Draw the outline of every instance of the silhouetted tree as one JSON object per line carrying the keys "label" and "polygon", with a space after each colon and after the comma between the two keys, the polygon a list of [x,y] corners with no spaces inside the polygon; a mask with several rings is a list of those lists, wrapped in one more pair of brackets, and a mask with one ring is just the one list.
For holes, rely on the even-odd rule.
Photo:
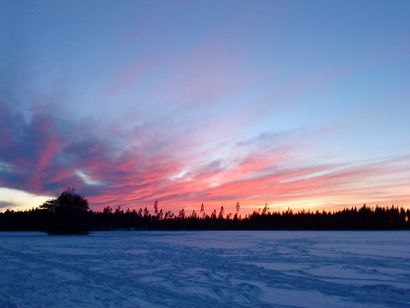
{"label": "silhouetted tree", "polygon": [[236,220],[238,219],[239,209],[240,211],[240,205],[239,200],[236,204],[236,213],[234,215],[233,219]]}
{"label": "silhouetted tree", "polygon": [[157,215],[157,219],[160,220],[163,218],[164,214],[163,215],[163,211],[161,208]]}
{"label": "silhouetted tree", "polygon": [[197,214],[195,210],[193,210],[191,215],[190,218],[195,219],[199,218],[198,217]]}
{"label": "silhouetted tree", "polygon": [[155,201],[154,204],[154,212],[156,216],[158,213],[158,201]]}
{"label": "silhouetted tree", "polygon": [[144,217],[149,217],[149,211],[146,206],[144,209]]}
{"label": "silhouetted tree", "polygon": [[182,208],[179,212],[178,218],[180,219],[184,219],[185,217],[185,210],[183,209]]}
{"label": "silhouetted tree", "polygon": [[103,208],[103,213],[106,214],[111,214],[112,212],[112,208],[109,206]]}
{"label": "silhouetted tree", "polygon": [[211,219],[216,219],[216,209],[214,209],[211,215]]}
{"label": "silhouetted tree", "polygon": [[267,215],[269,210],[267,203],[265,203],[265,205],[262,211],[262,215]]}
{"label": "silhouetted tree", "polygon": [[89,231],[89,227],[87,223],[87,213],[89,209],[88,202],[85,198],[75,193],[74,188],[67,187],[57,199],[52,199],[45,202],[39,208],[46,211],[50,214],[49,219],[49,223],[46,231],[50,234],[87,234]]}
{"label": "silhouetted tree", "polygon": [[205,212],[204,208],[204,204],[202,202],[200,210],[200,218],[204,219],[206,215]]}
{"label": "silhouetted tree", "polygon": [[218,218],[219,219],[223,219],[224,212],[224,208],[222,205],[219,213]]}

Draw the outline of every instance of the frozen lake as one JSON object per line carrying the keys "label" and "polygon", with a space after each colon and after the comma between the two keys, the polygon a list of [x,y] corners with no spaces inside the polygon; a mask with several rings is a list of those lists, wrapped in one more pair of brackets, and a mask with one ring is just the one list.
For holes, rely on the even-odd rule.
{"label": "frozen lake", "polygon": [[410,307],[410,231],[368,232],[227,231],[187,232],[96,232],[86,236],[50,236],[40,233],[0,233],[0,307],[209,307],[406,307]]}

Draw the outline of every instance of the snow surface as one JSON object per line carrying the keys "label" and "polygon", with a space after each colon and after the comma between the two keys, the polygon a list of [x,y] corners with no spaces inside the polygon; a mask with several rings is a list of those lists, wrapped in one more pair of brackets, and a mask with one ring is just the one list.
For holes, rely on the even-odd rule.
{"label": "snow surface", "polygon": [[50,236],[40,233],[0,233],[0,307],[214,307],[410,307],[410,232],[340,232],[256,231],[146,232],[96,232],[86,236]]}

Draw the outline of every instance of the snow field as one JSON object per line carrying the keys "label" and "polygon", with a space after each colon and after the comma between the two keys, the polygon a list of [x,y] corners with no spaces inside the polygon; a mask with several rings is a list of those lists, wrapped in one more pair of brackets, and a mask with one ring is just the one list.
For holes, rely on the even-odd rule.
{"label": "snow field", "polygon": [[87,236],[50,236],[40,233],[0,233],[0,307],[273,307],[410,307],[410,232],[320,232],[274,231],[132,232],[95,232]]}

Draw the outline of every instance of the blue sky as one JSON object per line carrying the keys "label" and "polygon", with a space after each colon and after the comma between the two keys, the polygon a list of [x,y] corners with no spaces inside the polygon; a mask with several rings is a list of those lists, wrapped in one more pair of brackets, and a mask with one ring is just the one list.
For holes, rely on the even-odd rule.
{"label": "blue sky", "polygon": [[409,131],[410,99],[410,4],[405,1],[55,1],[1,1],[0,9],[0,209],[32,207],[72,186],[89,200],[95,210],[107,205],[135,208],[150,206],[157,200],[162,208],[176,211],[181,208],[196,209],[203,203],[211,210],[223,205],[232,212],[237,201],[248,211],[268,204],[272,209],[293,208],[330,209],[363,204],[409,206],[410,152]]}

